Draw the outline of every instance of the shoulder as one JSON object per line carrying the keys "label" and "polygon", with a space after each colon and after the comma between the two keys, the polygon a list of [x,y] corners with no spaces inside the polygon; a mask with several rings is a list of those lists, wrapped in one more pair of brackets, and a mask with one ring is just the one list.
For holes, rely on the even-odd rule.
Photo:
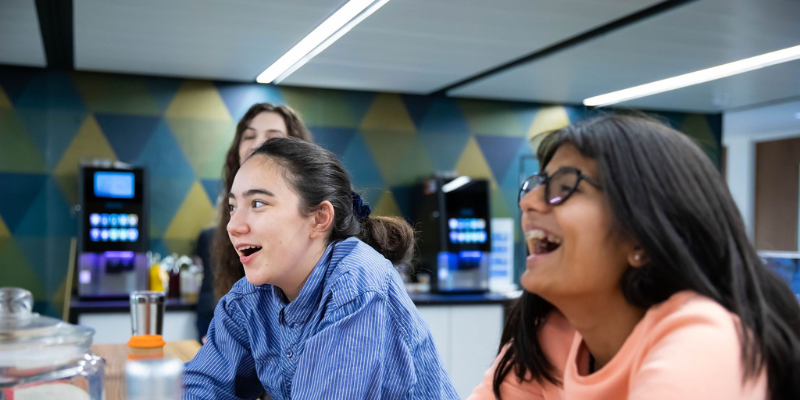
{"label": "shoulder", "polygon": [[683,291],[675,294],[664,302],[651,308],[645,316],[645,326],[648,332],[647,336],[650,341],[658,341],[674,335],[679,335],[685,332],[691,332],[699,340],[725,339],[725,345],[738,344],[739,320],[737,316],[726,309],[714,300],[689,291]]}
{"label": "shoulder", "polygon": [[326,285],[326,291],[332,294],[336,305],[341,305],[351,301],[367,293],[371,293],[384,298],[389,294],[391,281],[399,276],[391,263],[371,247],[353,236],[336,244],[331,257],[332,267]]}

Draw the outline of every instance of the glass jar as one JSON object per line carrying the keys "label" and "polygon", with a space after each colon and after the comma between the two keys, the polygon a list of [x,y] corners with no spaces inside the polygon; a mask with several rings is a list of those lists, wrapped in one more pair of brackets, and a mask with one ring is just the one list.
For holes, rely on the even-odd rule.
{"label": "glass jar", "polygon": [[0,289],[0,400],[12,399],[17,400],[35,399],[44,400],[56,399],[63,400],[103,400],[103,377],[105,360],[92,354],[90,348],[94,332],[91,328],[69,324],[57,319],[40,315],[32,312],[33,298],[29,291],[18,288],[5,287]]}

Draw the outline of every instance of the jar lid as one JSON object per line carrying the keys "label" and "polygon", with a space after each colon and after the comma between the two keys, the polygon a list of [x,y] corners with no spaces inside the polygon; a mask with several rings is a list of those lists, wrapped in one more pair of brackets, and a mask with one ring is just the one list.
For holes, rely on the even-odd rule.
{"label": "jar lid", "polygon": [[45,365],[56,365],[82,356],[88,352],[95,329],[70,324],[55,318],[40,315],[32,312],[33,304],[33,296],[28,290],[10,287],[1,287],[0,292],[0,367],[37,367]]}

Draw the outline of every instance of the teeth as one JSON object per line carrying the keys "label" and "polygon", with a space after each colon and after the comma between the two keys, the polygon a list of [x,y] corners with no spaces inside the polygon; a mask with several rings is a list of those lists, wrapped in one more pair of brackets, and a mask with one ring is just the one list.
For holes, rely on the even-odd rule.
{"label": "teeth", "polygon": [[542,230],[538,229],[533,229],[535,230],[528,231],[526,234],[526,240],[536,239],[541,240],[546,238],[547,237],[546,233]]}
{"label": "teeth", "polygon": [[261,248],[257,246],[242,246],[237,249],[238,251],[242,251],[253,248],[253,249],[257,248]]}
{"label": "teeth", "polygon": [[561,238],[551,235],[547,235],[547,241],[554,244],[561,244]]}

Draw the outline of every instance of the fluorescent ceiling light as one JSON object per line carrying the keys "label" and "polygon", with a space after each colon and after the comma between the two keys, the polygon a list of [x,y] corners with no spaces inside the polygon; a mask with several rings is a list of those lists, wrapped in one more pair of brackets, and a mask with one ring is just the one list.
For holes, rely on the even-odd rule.
{"label": "fluorescent ceiling light", "polygon": [[686,87],[719,79],[790,61],[800,59],[800,45],[788,48],[737,61],[702,70],[689,73],[670,78],[649,83],[585,99],[583,105],[601,107]]}
{"label": "fluorescent ceiling light", "polygon": [[453,191],[471,182],[470,178],[466,176],[460,176],[447,183],[442,186],[442,192],[447,193]]}
{"label": "fluorescent ceiling light", "polygon": [[278,83],[287,77],[341,37],[356,25],[383,6],[388,0],[350,0],[322,23],[291,49],[260,74],[255,80],[259,83]]}

